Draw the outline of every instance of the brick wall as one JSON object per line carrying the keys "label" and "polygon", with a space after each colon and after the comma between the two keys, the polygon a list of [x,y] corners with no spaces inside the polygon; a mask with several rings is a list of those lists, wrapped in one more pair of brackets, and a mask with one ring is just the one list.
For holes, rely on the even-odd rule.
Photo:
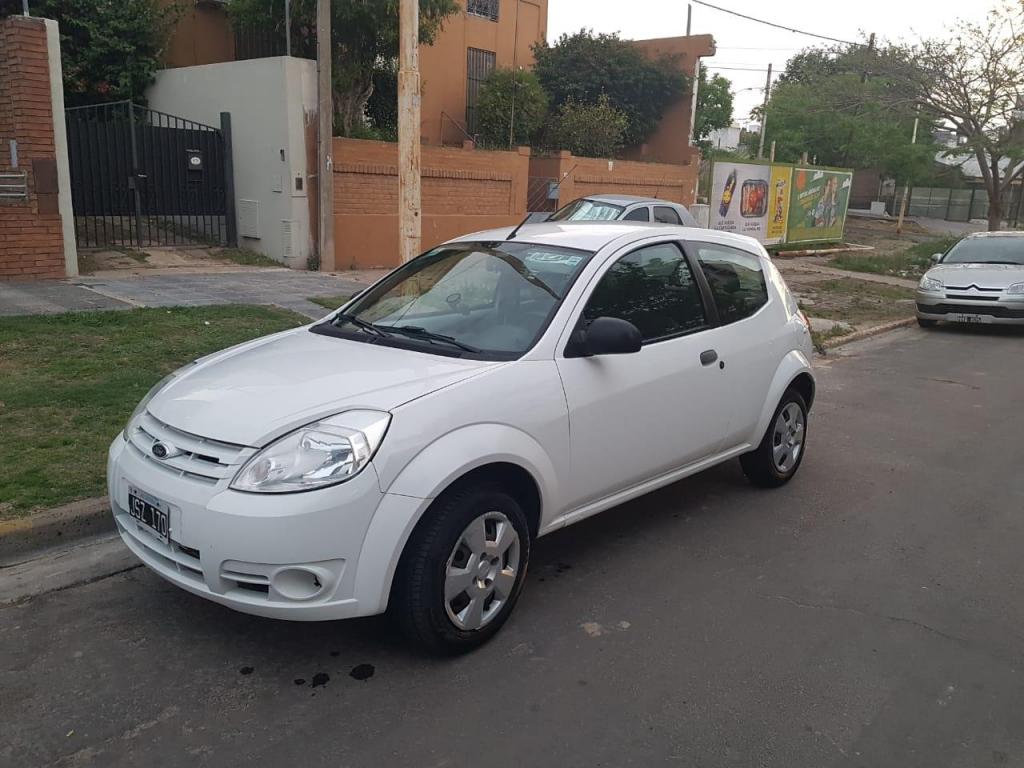
{"label": "brick wall", "polygon": [[[58,204],[55,137],[53,127],[46,27],[42,19],[13,16],[0,21],[0,172],[27,171],[29,196],[27,200],[0,198],[0,279],[31,278],[56,278],[66,276],[62,227]],[[18,169],[12,168],[9,142],[12,138],[17,141]]]}
{"label": "brick wall", "polygon": [[[529,169],[529,149],[522,148],[515,152],[480,151],[469,148],[449,148],[424,145],[421,158],[422,246],[424,250],[453,237],[473,231],[519,223],[526,214],[526,192]],[[333,152],[336,268],[341,269],[398,266],[398,194],[397,143],[334,138]]]}
{"label": "brick wall", "polygon": [[560,179],[567,173],[559,188],[559,207],[579,197],[596,194],[615,194],[649,196],[690,205],[695,202],[695,189],[699,167],[696,162],[689,165],[577,157],[564,150],[557,157],[533,158],[530,163],[530,177]]}

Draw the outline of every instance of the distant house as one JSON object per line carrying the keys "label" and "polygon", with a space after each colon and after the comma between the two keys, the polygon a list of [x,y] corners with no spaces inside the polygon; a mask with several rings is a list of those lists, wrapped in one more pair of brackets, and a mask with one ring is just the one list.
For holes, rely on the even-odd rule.
{"label": "distant house", "polygon": [[743,128],[738,124],[733,124],[727,127],[714,130],[710,136],[710,143],[713,148],[727,150],[733,150],[739,148],[741,135]]}

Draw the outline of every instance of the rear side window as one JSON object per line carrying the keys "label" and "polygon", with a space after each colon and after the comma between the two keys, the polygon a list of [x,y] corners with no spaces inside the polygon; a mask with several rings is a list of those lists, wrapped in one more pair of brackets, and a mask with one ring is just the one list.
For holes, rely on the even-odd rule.
{"label": "rear side window", "polygon": [[694,243],[693,247],[702,270],[709,284],[722,323],[732,323],[752,315],[767,303],[768,297],[765,278],[760,258],[752,254],[731,247],[712,244]]}
{"label": "rear side window", "polygon": [[678,214],[673,208],[666,206],[654,206],[654,220],[663,223],[680,225],[682,222]]}
{"label": "rear side window", "polygon": [[649,209],[646,207],[639,207],[627,213],[622,219],[626,221],[640,221],[649,222],[650,218]]}
{"label": "rear side window", "polygon": [[673,243],[663,243],[642,248],[624,256],[608,269],[594,290],[583,312],[584,323],[603,316],[621,318],[634,324],[640,331],[645,343],[683,334],[706,327],[706,319],[699,288],[681,250]]}

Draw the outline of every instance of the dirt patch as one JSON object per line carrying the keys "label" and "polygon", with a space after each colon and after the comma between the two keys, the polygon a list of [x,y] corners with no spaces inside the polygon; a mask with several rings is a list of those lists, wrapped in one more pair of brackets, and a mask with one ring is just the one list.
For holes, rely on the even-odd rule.
{"label": "dirt patch", "polygon": [[846,221],[844,236],[849,243],[874,247],[876,254],[888,254],[901,252],[911,245],[937,239],[936,235],[926,230],[913,221],[905,221],[902,234],[896,234],[896,220],[862,218],[850,216]]}
{"label": "dirt patch", "polygon": [[104,275],[151,274],[158,271],[189,272],[224,272],[284,266],[260,254],[248,250],[204,247],[165,247],[138,249],[119,247],[105,250],[79,251],[79,268],[82,275]]}

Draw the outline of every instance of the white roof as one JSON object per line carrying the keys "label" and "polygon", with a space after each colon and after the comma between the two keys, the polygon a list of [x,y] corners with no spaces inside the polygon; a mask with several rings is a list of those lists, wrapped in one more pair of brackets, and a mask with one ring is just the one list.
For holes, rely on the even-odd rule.
{"label": "white roof", "polygon": [[[519,228],[513,241],[574,248],[590,251],[596,251],[616,240],[628,242],[662,234],[673,235],[684,240],[697,240],[727,244],[759,254],[764,252],[757,240],[746,236],[700,228],[670,225],[653,222],[625,222],[619,221],[597,222],[580,222],[549,222],[524,224]],[[504,241],[515,227],[505,227],[466,234],[451,241]]]}

